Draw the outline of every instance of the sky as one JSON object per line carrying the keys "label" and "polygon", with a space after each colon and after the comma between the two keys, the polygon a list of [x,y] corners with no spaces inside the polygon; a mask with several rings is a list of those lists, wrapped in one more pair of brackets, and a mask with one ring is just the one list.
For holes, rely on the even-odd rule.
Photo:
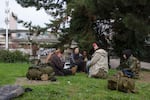
{"label": "sky", "polygon": [[[34,7],[26,8],[21,7],[15,0],[9,0],[9,6],[10,12],[14,12],[17,16],[18,18],[24,20],[24,21],[28,21],[29,23],[31,20],[33,25],[37,25],[44,26],[44,23],[49,22],[50,18],[50,16],[46,14],[44,10],[43,9],[39,11],[37,11]],[[7,0],[0,0],[1,5],[0,6],[0,28],[4,28],[6,27],[5,22],[6,15],[5,11],[6,7],[6,3],[4,2]],[[21,28],[22,29],[24,28],[21,24],[19,25],[18,23],[17,28]]]}

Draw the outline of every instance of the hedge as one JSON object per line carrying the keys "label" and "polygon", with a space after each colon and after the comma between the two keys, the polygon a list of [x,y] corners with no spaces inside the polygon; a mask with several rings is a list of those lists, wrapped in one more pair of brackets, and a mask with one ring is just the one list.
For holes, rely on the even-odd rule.
{"label": "hedge", "polygon": [[5,50],[0,50],[0,62],[10,63],[23,62],[28,62],[29,60],[29,55],[25,54],[24,54],[21,52],[17,50],[12,52],[13,51]]}

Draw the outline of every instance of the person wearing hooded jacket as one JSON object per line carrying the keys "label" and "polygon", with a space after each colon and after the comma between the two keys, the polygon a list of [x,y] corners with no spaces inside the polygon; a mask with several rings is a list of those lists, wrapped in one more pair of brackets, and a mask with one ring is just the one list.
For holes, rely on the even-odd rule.
{"label": "person wearing hooded jacket", "polygon": [[124,59],[122,63],[124,64],[122,64],[123,68],[121,69],[124,75],[130,78],[139,78],[140,69],[141,67],[140,62],[137,58],[133,56],[131,50],[129,49],[125,50],[123,52],[123,57]]}
{"label": "person wearing hooded jacket", "polygon": [[99,47],[101,46],[97,43],[93,43],[93,47],[95,51],[92,56],[91,60],[88,66],[89,66],[89,77],[100,78],[104,79],[107,78],[108,68],[108,55],[107,57],[108,53],[103,49]]}

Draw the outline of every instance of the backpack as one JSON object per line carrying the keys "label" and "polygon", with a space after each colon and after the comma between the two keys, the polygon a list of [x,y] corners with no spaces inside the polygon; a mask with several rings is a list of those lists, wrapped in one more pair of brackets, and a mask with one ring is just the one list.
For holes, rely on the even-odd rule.
{"label": "backpack", "polygon": [[18,85],[7,85],[0,87],[0,100],[12,100],[12,99],[24,94],[25,90],[24,92],[24,88]]}
{"label": "backpack", "polygon": [[28,72],[27,70],[26,77],[30,80],[40,80],[41,78],[42,73],[39,69],[38,67],[29,67]]}
{"label": "backpack", "polygon": [[34,65],[28,68],[28,70],[26,74],[26,77],[30,80],[49,80],[54,79],[55,72],[54,71],[52,67],[47,65],[48,64],[40,63],[36,64],[38,65]]}
{"label": "backpack", "polygon": [[113,75],[115,76],[111,76],[108,80],[108,86],[107,84],[108,89],[112,90],[116,90],[121,91],[126,93],[130,93],[130,92],[134,93],[138,91],[135,90],[135,83],[134,79],[128,78],[129,77],[125,77],[118,75]]}

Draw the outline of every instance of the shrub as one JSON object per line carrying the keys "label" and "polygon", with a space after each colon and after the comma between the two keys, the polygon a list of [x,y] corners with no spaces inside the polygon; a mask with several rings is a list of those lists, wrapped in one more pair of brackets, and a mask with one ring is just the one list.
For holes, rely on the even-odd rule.
{"label": "shrub", "polygon": [[15,50],[17,51],[12,52],[8,50],[0,50],[0,62],[10,63],[21,62],[28,62],[29,56],[30,55],[24,54],[22,52]]}

